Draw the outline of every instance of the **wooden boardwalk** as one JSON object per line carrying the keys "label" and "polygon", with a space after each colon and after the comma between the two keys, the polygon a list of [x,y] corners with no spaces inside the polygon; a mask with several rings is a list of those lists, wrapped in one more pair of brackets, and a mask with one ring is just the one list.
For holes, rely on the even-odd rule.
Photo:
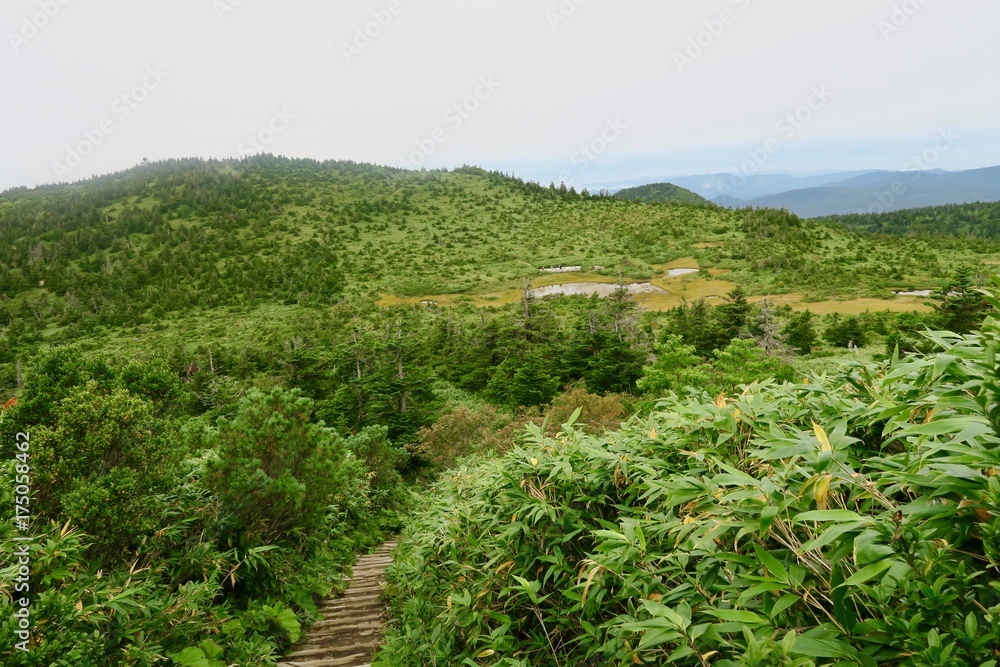
{"label": "wooden boardwalk", "polygon": [[353,568],[352,581],[350,587],[342,597],[327,600],[320,608],[323,619],[312,626],[307,634],[280,663],[278,667],[367,667],[383,636],[383,607],[381,596],[386,567],[392,562],[391,552],[397,546],[395,541],[385,543],[376,553],[362,557]]}

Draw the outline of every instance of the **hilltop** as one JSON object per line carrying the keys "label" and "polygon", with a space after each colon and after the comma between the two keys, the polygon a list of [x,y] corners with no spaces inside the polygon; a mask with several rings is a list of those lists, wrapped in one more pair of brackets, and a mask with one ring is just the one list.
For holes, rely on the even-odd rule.
{"label": "hilltop", "polygon": [[708,206],[714,206],[711,202],[689,190],[670,183],[656,183],[620,190],[614,194],[615,198],[648,203],[670,203]]}
{"label": "hilltop", "polygon": [[415,172],[348,162],[319,162],[262,156],[240,161],[170,161],[73,184],[0,194],[0,260],[8,269],[0,278],[0,292],[12,299],[43,303],[35,317],[46,317],[46,303],[66,320],[115,310],[114,320],[141,317],[147,307],[163,311],[267,302],[332,303],[346,293],[368,297],[487,293],[520,287],[524,279],[536,279],[542,266],[577,266],[613,279],[650,279],[676,259],[691,258],[703,268],[727,272],[727,279],[757,293],[803,292],[819,296],[891,296],[888,289],[898,284],[939,282],[957,266],[1000,256],[1000,246],[949,239],[893,240],[858,233],[839,224],[805,221],[782,211],[746,212],[687,205],[663,206],[576,193],[470,167],[450,171]]}

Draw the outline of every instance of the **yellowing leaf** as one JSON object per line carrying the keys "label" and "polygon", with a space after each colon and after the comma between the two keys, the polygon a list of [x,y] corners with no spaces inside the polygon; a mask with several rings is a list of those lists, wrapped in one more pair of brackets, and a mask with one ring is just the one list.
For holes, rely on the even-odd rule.
{"label": "yellowing leaf", "polygon": [[833,479],[832,475],[823,475],[816,483],[814,487],[813,494],[818,509],[823,510],[828,508],[829,489]]}
{"label": "yellowing leaf", "polygon": [[538,461],[537,458],[533,457],[530,460],[532,466],[536,466],[538,465]]}
{"label": "yellowing leaf", "polygon": [[715,404],[717,408],[722,409],[726,407],[727,403],[727,398],[725,393],[720,393],[715,400]]}
{"label": "yellowing leaf", "polygon": [[831,452],[832,448],[826,432],[821,426],[813,422],[813,428],[815,435],[821,446],[821,451],[827,452]]}
{"label": "yellowing leaf", "polygon": [[495,654],[495,651],[492,649],[485,649],[476,655],[477,659],[491,656]]}
{"label": "yellowing leaf", "polygon": [[926,415],[924,419],[924,424],[931,422],[935,413],[935,409],[931,408]]}
{"label": "yellowing leaf", "polygon": [[588,574],[581,598],[581,609],[585,604],[590,586],[595,576],[602,568],[600,565],[595,565]]}
{"label": "yellowing leaf", "polygon": [[654,440],[657,438],[657,434],[655,428],[653,428],[649,433],[649,438]]}

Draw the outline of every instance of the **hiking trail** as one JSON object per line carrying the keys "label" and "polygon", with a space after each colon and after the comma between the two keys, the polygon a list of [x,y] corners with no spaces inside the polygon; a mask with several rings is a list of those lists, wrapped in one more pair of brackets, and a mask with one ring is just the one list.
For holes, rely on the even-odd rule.
{"label": "hiking trail", "polygon": [[279,667],[368,667],[371,658],[382,640],[384,622],[381,595],[387,566],[392,562],[391,552],[397,546],[395,540],[382,545],[375,553],[361,557],[354,566],[350,587],[341,597],[327,599],[319,608],[324,619],[317,622],[282,661],[278,663]]}

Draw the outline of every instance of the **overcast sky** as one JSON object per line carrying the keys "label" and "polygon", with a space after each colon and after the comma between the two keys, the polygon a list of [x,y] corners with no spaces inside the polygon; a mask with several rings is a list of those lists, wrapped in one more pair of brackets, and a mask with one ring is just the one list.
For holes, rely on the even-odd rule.
{"label": "overcast sky", "polygon": [[1000,4],[995,0],[357,0],[4,0],[0,15],[0,110],[0,188],[84,178],[133,166],[144,158],[227,157],[262,151],[289,156],[448,168],[470,163],[539,180],[591,186],[660,176],[732,171],[755,159],[761,172],[870,168],[899,169],[932,148],[943,131],[955,137],[928,167],[959,170],[1000,164],[1000,39]]}

